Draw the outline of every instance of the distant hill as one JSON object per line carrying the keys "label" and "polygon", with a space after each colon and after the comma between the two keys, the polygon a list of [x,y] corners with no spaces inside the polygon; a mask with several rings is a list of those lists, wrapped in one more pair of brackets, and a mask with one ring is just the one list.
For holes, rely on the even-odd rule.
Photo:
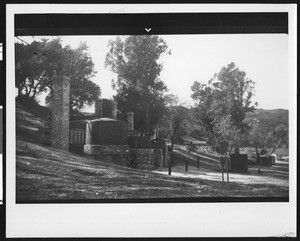
{"label": "distant hill", "polygon": [[[248,124],[254,120],[254,119],[258,119],[263,127],[269,130],[277,127],[278,125],[283,124],[288,127],[289,121],[289,114],[288,110],[284,109],[275,109],[271,110],[261,109],[256,109],[252,112],[250,112],[246,113],[246,118],[244,119],[244,123]],[[199,140],[206,140],[205,136],[201,133],[201,125],[200,127],[196,118],[193,114],[194,110],[195,109],[191,108],[181,107],[185,109],[187,113],[189,113],[192,118],[190,120],[190,128],[189,133],[188,135],[198,139]]]}
{"label": "distant hill", "polygon": [[249,123],[255,119],[258,119],[261,123],[262,124],[268,126],[268,128],[270,128],[278,126],[279,124],[283,124],[287,126],[288,126],[289,118],[289,114],[288,110],[282,109],[264,110],[266,109],[257,109],[252,112],[248,112],[244,121],[245,123]]}

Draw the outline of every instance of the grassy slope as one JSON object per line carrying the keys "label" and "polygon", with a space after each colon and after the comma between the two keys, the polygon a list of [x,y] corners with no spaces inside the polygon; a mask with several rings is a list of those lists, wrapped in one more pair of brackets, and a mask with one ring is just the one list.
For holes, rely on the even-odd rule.
{"label": "grassy slope", "polygon": [[17,166],[16,170],[17,192],[17,201],[28,201],[70,199],[116,199],[131,198],[135,199],[144,198],[199,197],[251,197],[258,196],[262,197],[267,196],[288,196],[288,188],[276,185],[225,183],[216,181],[177,177],[170,176],[113,165],[63,151],[57,150],[47,146],[43,146],[39,144],[39,137],[36,130],[37,126],[41,125],[42,121],[39,117],[29,113],[20,105],[17,109]]}

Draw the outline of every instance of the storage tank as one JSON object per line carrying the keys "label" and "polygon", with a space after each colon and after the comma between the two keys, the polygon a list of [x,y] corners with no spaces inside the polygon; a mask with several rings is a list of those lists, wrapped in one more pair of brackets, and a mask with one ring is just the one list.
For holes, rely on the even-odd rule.
{"label": "storage tank", "polygon": [[102,100],[97,100],[95,103],[95,115],[99,117],[100,118],[106,117],[109,118],[116,119],[117,115],[117,104],[115,101],[107,99],[100,99]]}
{"label": "storage tank", "polygon": [[127,141],[127,136],[126,123],[123,121],[113,119],[109,118],[101,118],[89,121],[86,125],[86,144],[89,145],[126,145]]}

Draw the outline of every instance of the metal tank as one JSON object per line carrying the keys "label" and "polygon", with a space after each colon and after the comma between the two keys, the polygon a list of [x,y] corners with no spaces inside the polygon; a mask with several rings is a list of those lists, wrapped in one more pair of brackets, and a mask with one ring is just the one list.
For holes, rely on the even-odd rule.
{"label": "metal tank", "polygon": [[101,118],[89,121],[86,125],[86,145],[126,145],[127,141],[127,136],[126,123],[123,121],[113,119],[104,117],[106,118]]}
{"label": "metal tank", "polygon": [[117,104],[115,101],[107,99],[100,99],[95,102],[95,113],[98,117],[102,118],[105,117],[109,118],[116,119],[117,115]]}

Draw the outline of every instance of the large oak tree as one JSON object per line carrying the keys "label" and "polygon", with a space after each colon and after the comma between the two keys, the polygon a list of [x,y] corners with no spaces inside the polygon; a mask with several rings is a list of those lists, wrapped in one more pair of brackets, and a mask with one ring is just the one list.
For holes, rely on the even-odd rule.
{"label": "large oak tree", "polygon": [[167,89],[166,85],[158,78],[163,68],[162,64],[158,62],[162,54],[170,53],[166,43],[160,36],[152,35],[134,35],[122,38],[118,37],[113,41],[108,42],[110,49],[106,57],[105,65],[112,71],[117,74],[117,79],[113,80],[112,86],[118,92],[114,97],[118,104],[119,116],[120,118],[125,119],[127,112],[135,112],[135,129],[150,132],[157,124],[164,112],[164,108],[165,104],[164,95]]}
{"label": "large oak tree", "polygon": [[88,46],[84,43],[80,43],[79,47],[74,49],[67,45],[63,48],[60,37],[52,40],[43,39],[42,41],[33,41],[31,44],[15,43],[16,67],[16,87],[18,90],[18,94],[17,99],[24,101],[37,101],[37,96],[43,92],[49,93],[47,98],[48,102],[51,100],[52,90],[52,82],[55,77],[59,75],[65,75],[70,77],[71,81],[70,102],[72,110],[79,110],[86,104],[91,104],[100,96],[100,87],[90,80],[95,74],[94,65],[88,51]]}

